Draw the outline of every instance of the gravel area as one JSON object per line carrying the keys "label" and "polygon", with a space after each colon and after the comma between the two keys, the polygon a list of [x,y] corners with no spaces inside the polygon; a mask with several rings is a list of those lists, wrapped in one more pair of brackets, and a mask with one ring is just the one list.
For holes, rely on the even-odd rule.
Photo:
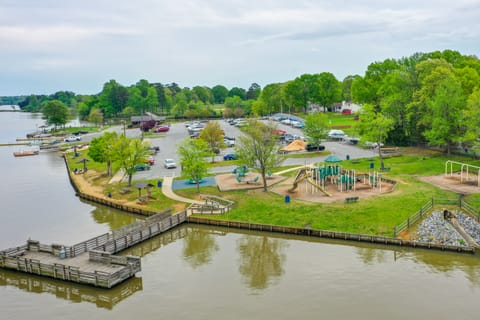
{"label": "gravel area", "polygon": [[460,224],[467,234],[468,234],[478,243],[476,244],[480,244],[480,224],[473,218],[460,212],[455,212],[455,214],[457,218],[458,223]]}
{"label": "gravel area", "polygon": [[467,242],[463,238],[448,222],[444,220],[442,211],[435,211],[424,220],[417,231],[417,235],[416,240],[422,242],[440,244],[458,246],[467,246]]}

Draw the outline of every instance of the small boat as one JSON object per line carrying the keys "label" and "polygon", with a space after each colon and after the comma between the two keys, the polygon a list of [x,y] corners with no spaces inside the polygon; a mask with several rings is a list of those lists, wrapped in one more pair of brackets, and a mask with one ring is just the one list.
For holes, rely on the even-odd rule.
{"label": "small boat", "polygon": [[38,150],[27,150],[25,151],[21,151],[15,152],[13,153],[15,157],[32,156],[40,154]]}

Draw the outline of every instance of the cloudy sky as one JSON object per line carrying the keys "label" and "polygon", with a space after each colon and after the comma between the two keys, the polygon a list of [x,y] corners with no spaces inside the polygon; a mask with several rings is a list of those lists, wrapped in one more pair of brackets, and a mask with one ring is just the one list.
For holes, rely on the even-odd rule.
{"label": "cloudy sky", "polygon": [[399,58],[418,52],[451,49],[480,56],[480,0],[397,0],[324,1],[320,0],[202,0],[137,0],[133,1],[113,0],[0,0],[0,95],[37,94],[66,90],[87,94],[97,93],[109,79],[115,79],[122,84],[129,85],[141,79],[164,83],[176,82],[181,86],[205,85],[210,87],[219,84],[248,88],[253,81],[263,86],[270,83],[287,81],[305,73],[331,72],[340,80],[351,73],[363,75],[369,63],[389,58]]}

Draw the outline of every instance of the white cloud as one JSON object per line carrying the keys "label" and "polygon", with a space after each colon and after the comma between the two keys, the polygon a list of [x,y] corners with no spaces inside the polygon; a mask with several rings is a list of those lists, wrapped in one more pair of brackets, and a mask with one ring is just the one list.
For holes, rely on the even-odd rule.
{"label": "white cloud", "polygon": [[[61,90],[53,79],[59,74],[49,74],[49,70],[63,73],[63,83],[79,92],[96,92],[101,89],[98,85],[114,77],[127,84],[136,82],[140,78],[163,82],[175,82],[186,86],[222,83],[228,86],[247,86],[253,82],[269,81],[274,82],[289,80],[304,72],[332,72],[339,78],[352,73],[363,73],[369,62],[413,54],[414,52],[449,49],[458,50],[465,54],[479,54],[480,32],[480,0],[436,1],[430,0],[380,1],[262,0],[210,0],[200,1],[190,0],[84,1],[62,0],[0,0],[0,70],[1,94],[23,93],[21,77],[41,77],[36,90],[40,92]],[[87,83],[79,82],[87,76],[91,81]]]}

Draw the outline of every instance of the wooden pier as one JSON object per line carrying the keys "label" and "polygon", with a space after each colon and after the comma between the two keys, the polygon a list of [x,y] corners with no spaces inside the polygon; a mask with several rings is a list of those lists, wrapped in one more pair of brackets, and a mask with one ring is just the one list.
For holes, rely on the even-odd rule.
{"label": "wooden pier", "polygon": [[133,256],[120,256],[114,255],[117,253],[171,229],[187,220],[187,215],[185,211],[172,215],[169,211],[159,213],[144,220],[136,222],[124,227],[71,246],[67,246],[58,244],[46,245],[34,240],[28,240],[27,244],[6,250],[0,251],[0,267],[83,284],[106,288],[110,288],[133,276],[141,270],[141,258]]}

